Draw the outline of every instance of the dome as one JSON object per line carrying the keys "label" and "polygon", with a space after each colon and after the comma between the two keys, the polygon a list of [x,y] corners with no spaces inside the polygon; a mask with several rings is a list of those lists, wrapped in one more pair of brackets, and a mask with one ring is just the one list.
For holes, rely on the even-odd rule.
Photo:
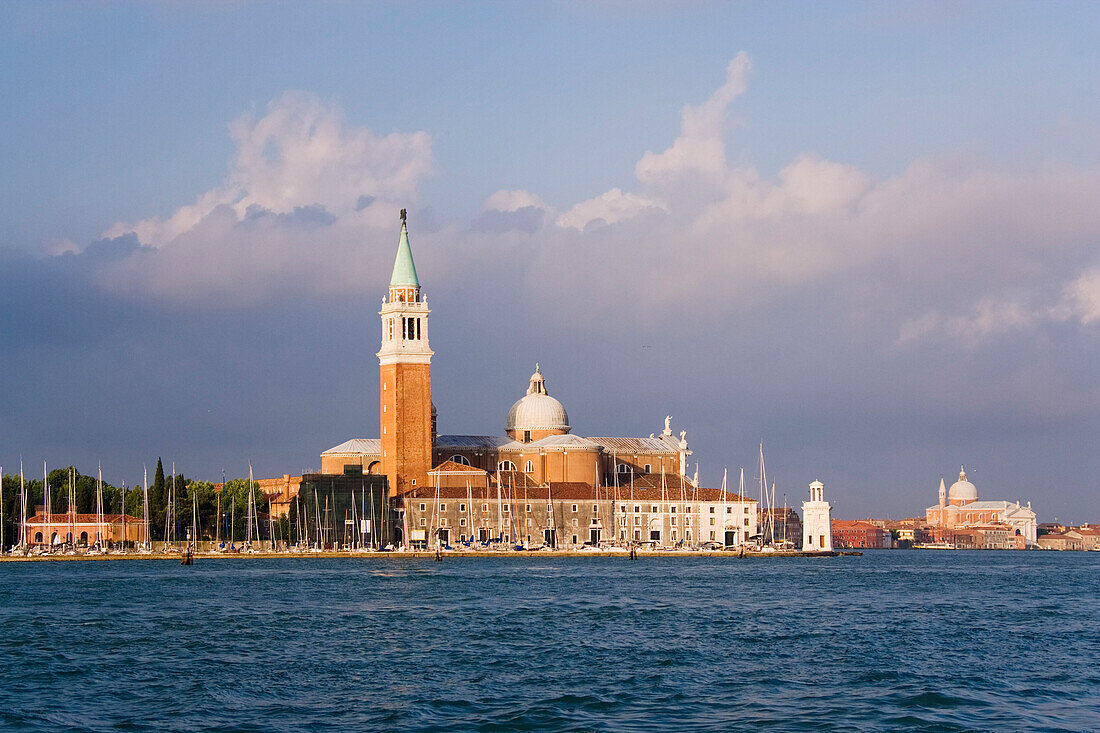
{"label": "dome", "polygon": [[948,501],[972,502],[977,500],[978,496],[976,487],[966,479],[965,471],[961,468],[958,481],[952,484],[948,492]]}
{"label": "dome", "polygon": [[509,411],[506,422],[506,431],[559,430],[569,432],[569,418],[563,405],[547,393],[544,380],[540,370],[536,364],[536,372],[532,375],[526,395],[512,405]]}

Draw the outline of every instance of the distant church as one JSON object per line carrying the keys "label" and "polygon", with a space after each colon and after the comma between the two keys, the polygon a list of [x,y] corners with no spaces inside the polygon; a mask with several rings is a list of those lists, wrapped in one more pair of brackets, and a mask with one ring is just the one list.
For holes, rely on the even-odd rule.
{"label": "distant church", "polygon": [[979,501],[977,489],[967,478],[965,469],[961,467],[958,479],[948,490],[942,477],[939,485],[937,505],[926,508],[926,521],[931,526],[954,530],[976,528],[999,524],[1010,527],[1014,536],[1021,538],[1025,546],[1035,545],[1037,537],[1037,525],[1036,516],[1029,502],[1025,506],[1018,501],[1014,503],[1002,500],[988,501]]}
{"label": "distant church", "polygon": [[714,541],[729,545],[742,544],[756,534],[756,501],[699,486],[696,477],[687,477],[689,450],[685,431],[674,436],[668,416],[660,433],[644,437],[583,437],[572,434],[566,407],[550,395],[544,375],[537,364],[524,393],[510,408],[504,420],[504,435],[438,435],[436,409],[432,402],[429,309],[416,272],[403,210],[400,236],[388,294],[381,306],[380,384],[380,437],[351,439],[321,453],[321,474],[351,476],[378,474],[387,476],[390,494],[403,509],[410,542],[502,538],[506,541],[557,543],[628,539],[666,543]]}

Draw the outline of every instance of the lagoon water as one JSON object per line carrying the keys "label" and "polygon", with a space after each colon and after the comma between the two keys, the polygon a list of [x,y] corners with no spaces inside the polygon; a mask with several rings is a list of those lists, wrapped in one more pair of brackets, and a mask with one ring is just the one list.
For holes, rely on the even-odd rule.
{"label": "lagoon water", "polygon": [[0,567],[0,728],[36,730],[267,730],[271,729],[424,730],[726,730],[750,728],[837,730],[1100,730],[1100,553],[878,551],[855,557],[811,559],[617,558],[523,558],[422,560],[365,559],[199,560],[191,568],[169,561],[8,563]]}

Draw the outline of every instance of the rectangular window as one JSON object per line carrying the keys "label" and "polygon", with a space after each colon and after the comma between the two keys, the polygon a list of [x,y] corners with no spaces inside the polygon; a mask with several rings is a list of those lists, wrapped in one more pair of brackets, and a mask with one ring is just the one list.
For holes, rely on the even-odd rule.
{"label": "rectangular window", "polygon": [[460,503],[460,510],[461,512],[465,512],[466,510],[466,504],[464,503]]}
{"label": "rectangular window", "polygon": [[466,526],[466,521],[467,521],[465,517],[461,517],[463,518],[460,518],[460,524],[461,528]]}
{"label": "rectangular window", "polygon": [[421,340],[421,319],[417,317],[416,322],[416,340]]}
{"label": "rectangular window", "polygon": [[486,502],[484,505],[483,503],[483,513],[488,513],[489,511],[489,506]]}
{"label": "rectangular window", "polygon": [[710,540],[714,540],[715,538],[715,533],[716,532],[712,531],[710,533]]}
{"label": "rectangular window", "polygon": [[627,509],[626,505],[621,505],[620,508],[621,513],[626,513]]}
{"label": "rectangular window", "polygon": [[574,513],[578,511],[578,506],[577,504],[573,504],[571,509]]}
{"label": "rectangular window", "polygon": [[525,504],[525,511],[526,513],[530,513],[531,509],[531,505],[529,504]]}
{"label": "rectangular window", "polygon": [[578,519],[574,518],[573,520],[572,518],[572,526],[577,527],[575,526],[579,526],[578,523]]}
{"label": "rectangular window", "polygon": [[504,504],[502,508],[502,513],[505,514],[509,514],[510,510],[510,506],[508,504]]}
{"label": "rectangular window", "polygon": [[674,516],[670,518],[670,524],[674,526],[676,525],[676,517]]}
{"label": "rectangular window", "polygon": [[658,507],[657,505],[653,505],[651,508],[651,513],[658,513]]}
{"label": "rectangular window", "polygon": [[745,506],[744,509],[744,513],[747,514],[749,513],[749,509],[748,506]]}
{"label": "rectangular window", "polygon": [[677,506],[671,506],[670,508],[670,512],[672,513],[676,513],[677,511]]}
{"label": "rectangular window", "polygon": [[727,507],[727,514],[732,514],[732,507]]}
{"label": "rectangular window", "polygon": [[634,513],[637,513],[641,511],[641,509],[639,505],[635,505],[634,508]]}
{"label": "rectangular window", "polygon": [[548,503],[546,509],[547,512],[551,512],[553,511],[552,506],[553,505]]}
{"label": "rectangular window", "polygon": [[689,505],[690,506],[685,507],[685,512],[688,513],[692,513],[693,508]]}
{"label": "rectangular window", "polygon": [[446,527],[448,526],[448,522],[447,518],[443,517],[441,518],[440,519],[440,527]]}
{"label": "rectangular window", "polygon": [[644,470],[647,474],[651,472],[651,464],[645,464],[644,466]]}
{"label": "rectangular window", "polygon": [[419,521],[419,525],[422,526],[426,526],[426,520],[425,518],[421,518]]}
{"label": "rectangular window", "polygon": [[598,514],[599,509],[598,505],[594,504],[593,503],[593,508],[592,510],[594,514]]}
{"label": "rectangular window", "polygon": [[715,521],[714,517],[711,517],[709,522],[711,527],[715,525]]}
{"label": "rectangular window", "polygon": [[421,503],[420,506],[420,511],[426,511],[426,505],[425,503]]}
{"label": "rectangular window", "polygon": [[446,503],[440,503],[439,507],[439,511],[441,512],[445,512],[447,507]]}
{"label": "rectangular window", "polygon": [[640,526],[641,522],[641,517],[639,516],[635,516],[634,518],[634,522],[635,526]]}
{"label": "rectangular window", "polygon": [[823,547],[824,545],[824,535],[820,535],[820,542],[819,546]]}
{"label": "rectangular window", "polygon": [[578,544],[578,536],[576,535],[572,535],[572,544],[574,545]]}
{"label": "rectangular window", "polygon": [[749,518],[745,518],[744,521],[744,526],[748,527],[749,525]]}
{"label": "rectangular window", "polygon": [[709,506],[709,513],[714,514],[715,512],[715,507],[711,506],[710,508]]}

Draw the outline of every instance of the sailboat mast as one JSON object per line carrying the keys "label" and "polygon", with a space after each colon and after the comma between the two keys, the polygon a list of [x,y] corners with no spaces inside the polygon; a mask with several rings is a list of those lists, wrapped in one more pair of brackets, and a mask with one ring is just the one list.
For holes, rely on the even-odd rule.
{"label": "sailboat mast", "polygon": [[20,489],[21,499],[20,503],[21,507],[21,526],[20,547],[25,548],[26,544],[26,492],[22,459],[20,457]]}
{"label": "sailboat mast", "polygon": [[501,474],[498,466],[496,477],[497,499],[497,511],[496,538],[498,542],[502,540],[503,530],[503,522],[501,496]]}
{"label": "sailboat mast", "polygon": [[98,467],[97,478],[97,530],[97,546],[102,549],[106,541],[103,523],[103,506],[102,483],[102,469],[100,463]]}
{"label": "sailboat mast", "polygon": [[[727,545],[726,539],[727,507],[727,488],[728,468],[724,468],[722,484],[722,517],[720,521],[721,541],[723,547]],[[743,468],[742,470],[742,482],[743,480]]]}
{"label": "sailboat mast", "polygon": [[143,466],[143,513],[144,535],[144,541],[146,549],[151,548],[149,529],[150,529],[149,522],[148,489],[147,466]]}
{"label": "sailboat mast", "polygon": [[740,470],[739,489],[739,500],[742,500],[742,497],[745,497],[744,471],[742,466]]}
{"label": "sailboat mast", "polygon": [[46,460],[43,463],[44,487],[45,517],[46,521],[46,532],[44,537],[47,547],[52,546],[51,528],[52,524],[51,499],[47,471]]}

